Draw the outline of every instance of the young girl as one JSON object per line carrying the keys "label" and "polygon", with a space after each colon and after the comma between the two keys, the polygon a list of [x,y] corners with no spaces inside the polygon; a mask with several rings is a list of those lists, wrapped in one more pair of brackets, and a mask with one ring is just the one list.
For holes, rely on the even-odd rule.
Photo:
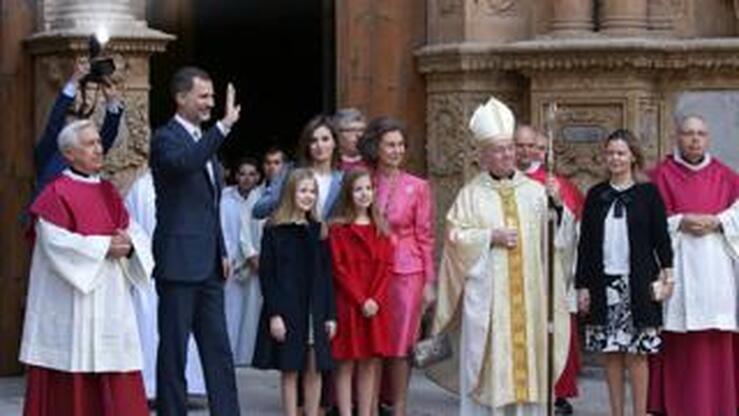
{"label": "young girl", "polygon": [[327,244],[321,237],[321,223],[316,220],[317,183],[313,173],[306,169],[295,169],[290,175],[282,192],[278,206],[264,230],[261,248],[259,274],[264,300],[253,365],[261,369],[276,369],[281,371],[282,402],[285,416],[297,416],[297,390],[298,371],[303,373],[304,409],[307,416],[318,416],[321,387],[321,372],[332,368],[330,341],[336,332],[335,309],[331,273],[330,255]]}
{"label": "young girl", "polygon": [[374,191],[369,171],[355,169],[346,175],[329,232],[329,240],[333,259],[334,281],[337,288],[336,301],[338,321],[337,336],[332,343],[332,352],[339,365],[334,373],[339,410],[342,416],[352,416],[352,375],[356,368],[358,416],[369,416],[373,414],[373,404],[376,393],[376,381],[380,374],[381,357],[387,356],[390,350],[387,328],[388,310],[386,300],[387,285],[391,271],[392,259],[392,248],[385,225],[374,205]]}

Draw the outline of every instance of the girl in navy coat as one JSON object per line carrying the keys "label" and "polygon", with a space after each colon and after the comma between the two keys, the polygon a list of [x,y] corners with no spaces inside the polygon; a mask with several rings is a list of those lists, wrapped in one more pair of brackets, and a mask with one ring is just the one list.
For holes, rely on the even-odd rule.
{"label": "girl in navy coat", "polygon": [[281,383],[284,414],[288,416],[297,416],[297,396],[298,372],[303,373],[304,403],[305,414],[309,416],[318,415],[322,380],[320,371],[330,370],[333,365],[330,346],[330,341],[336,333],[336,316],[332,283],[330,254],[325,240],[322,236],[322,224],[316,220],[317,183],[313,173],[306,169],[295,169],[290,175],[280,197],[279,205],[265,228],[262,240],[259,274],[264,300],[253,364],[256,368],[281,370]]}

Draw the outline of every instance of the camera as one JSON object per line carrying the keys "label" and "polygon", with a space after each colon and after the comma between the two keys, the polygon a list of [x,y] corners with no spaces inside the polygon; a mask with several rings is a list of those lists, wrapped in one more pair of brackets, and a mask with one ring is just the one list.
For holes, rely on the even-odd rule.
{"label": "camera", "polygon": [[[104,56],[100,56],[104,46],[108,40],[107,33],[102,28],[99,33],[92,35],[89,39],[89,46],[88,55],[90,69],[88,73],[79,80],[79,90],[82,92],[79,107],[70,111],[79,118],[89,118],[94,112],[98,94],[102,86],[111,86],[108,77],[114,73],[116,69],[114,61],[112,57]],[[87,85],[91,83],[97,84],[92,102],[88,104]]]}
{"label": "camera", "polygon": [[100,56],[104,44],[99,40],[97,35],[92,35],[89,40],[89,55],[90,71],[80,82],[83,84],[90,82],[101,84],[106,84],[107,82],[105,78],[113,74],[116,68],[112,57]]}

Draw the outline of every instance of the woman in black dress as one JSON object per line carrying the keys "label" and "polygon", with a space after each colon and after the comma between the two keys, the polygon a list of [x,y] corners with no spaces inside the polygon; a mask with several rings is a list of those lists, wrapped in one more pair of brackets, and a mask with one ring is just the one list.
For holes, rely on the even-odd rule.
{"label": "woman in black dress", "polygon": [[662,314],[659,300],[670,294],[672,286],[672,252],[664,205],[657,188],[650,183],[639,183],[636,176],[642,167],[643,157],[637,141],[632,133],[623,128],[612,133],[605,141],[605,160],[609,176],[607,180],[592,187],[587,194],[581,226],[576,281],[578,292],[578,308],[585,316],[586,327],[585,331],[586,349],[602,354],[608,386],[612,416],[624,416],[624,370],[629,369],[635,416],[645,416],[648,379],[647,355],[656,353],[660,346],[659,329],[662,323]]}

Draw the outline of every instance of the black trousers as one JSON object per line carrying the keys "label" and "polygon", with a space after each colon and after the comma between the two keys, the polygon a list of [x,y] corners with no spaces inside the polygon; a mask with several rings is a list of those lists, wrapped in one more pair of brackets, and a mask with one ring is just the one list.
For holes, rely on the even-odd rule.
{"label": "black trousers", "polygon": [[185,374],[188,339],[191,332],[194,336],[202,363],[208,397],[210,414],[214,416],[230,416],[239,415],[238,396],[236,386],[233,359],[226,328],[223,287],[224,281],[220,276],[216,275],[202,282],[176,282],[157,280],[156,285],[159,298],[158,317],[159,342],[157,357],[157,414],[167,416],[187,416],[187,390]]}

